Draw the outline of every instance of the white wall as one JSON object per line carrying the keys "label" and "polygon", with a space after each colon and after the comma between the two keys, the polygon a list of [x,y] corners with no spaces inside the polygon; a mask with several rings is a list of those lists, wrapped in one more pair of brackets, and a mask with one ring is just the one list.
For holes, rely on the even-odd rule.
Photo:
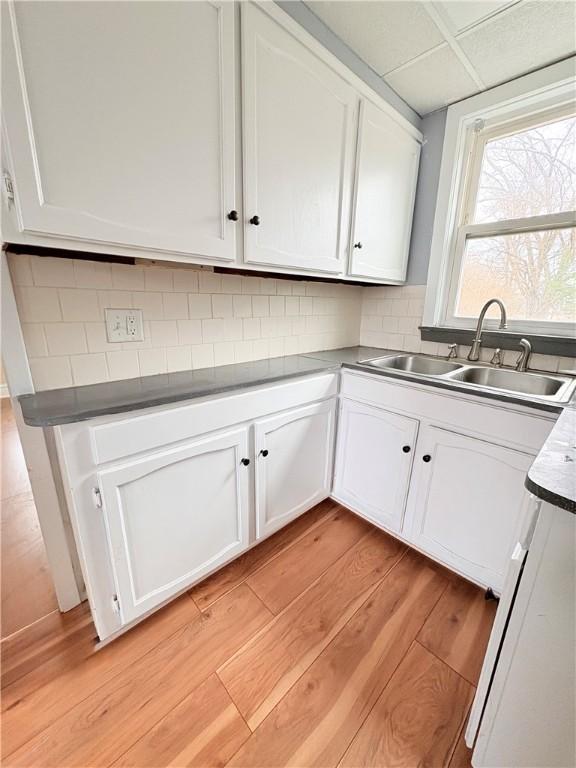
{"label": "white wall", "polygon": [[[146,262],[132,266],[71,259],[9,254],[9,264],[35,388],[41,390],[232,363],[358,344],[362,288],[338,284],[216,274],[210,269],[157,266]],[[113,344],[107,343],[103,312],[106,307],[130,307],[143,309],[145,337],[143,342]]]}

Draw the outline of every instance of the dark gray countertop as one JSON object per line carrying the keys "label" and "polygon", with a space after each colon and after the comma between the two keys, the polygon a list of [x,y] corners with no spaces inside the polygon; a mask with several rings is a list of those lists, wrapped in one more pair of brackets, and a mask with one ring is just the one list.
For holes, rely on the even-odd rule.
{"label": "dark gray countertop", "polygon": [[[202,397],[220,394],[235,390],[328,371],[336,371],[342,367],[414,382],[414,377],[399,371],[392,373],[363,365],[361,361],[396,353],[392,350],[358,346],[210,368],[129,379],[92,385],[45,391],[19,397],[25,424],[46,427],[76,422],[104,415],[126,412]],[[483,391],[455,382],[429,378],[427,385],[554,412],[564,412],[531,468],[526,481],[527,488],[537,496],[576,513],[576,439],[576,408],[514,396],[493,391]]]}
{"label": "dark gray countertop", "polygon": [[133,411],[226,392],[341,368],[339,363],[297,355],[231,365],[143,377],[83,386],[44,391],[31,395],[24,395],[19,397],[25,423],[31,426],[52,426],[80,421],[104,415]]}
{"label": "dark gray countertop", "polygon": [[525,483],[527,489],[536,496],[556,506],[576,514],[576,406],[569,406],[564,409],[529,471]]}

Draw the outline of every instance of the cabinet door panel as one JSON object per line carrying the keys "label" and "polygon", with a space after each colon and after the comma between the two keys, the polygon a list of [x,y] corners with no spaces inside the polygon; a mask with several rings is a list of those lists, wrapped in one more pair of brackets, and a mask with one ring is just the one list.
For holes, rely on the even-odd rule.
{"label": "cabinet door panel", "polygon": [[247,430],[243,429],[163,451],[99,473],[98,478],[115,574],[123,624],[133,620],[180,591],[246,548],[248,544],[248,507],[247,494],[249,469],[241,464],[241,459],[247,456]]}
{"label": "cabinet door panel", "polygon": [[[242,6],[243,56],[243,95],[245,194],[245,259],[250,262],[338,273],[343,271],[348,237],[349,203],[354,145],[354,117],[356,98],[353,89],[301,43],[258,8],[245,2]],[[260,223],[257,227],[247,222],[254,215],[259,215]]]}
{"label": "cabinet door panel", "polygon": [[402,524],[418,427],[417,420],[349,400],[343,399],[340,416],[334,493],[337,498],[354,510],[378,525],[393,531],[399,531]]}
{"label": "cabinet door panel", "polygon": [[[433,426],[423,428],[419,441],[407,517],[407,533],[415,544],[452,567],[480,583],[500,591],[503,585],[506,568],[523,522],[524,479],[534,457],[522,452]],[[422,460],[426,455],[431,457],[427,463]]]}
{"label": "cabinet door panel", "polygon": [[303,407],[275,417],[257,422],[255,426],[256,454],[256,481],[257,537],[261,538],[270,534],[330,495],[332,478],[335,417],[335,399],[324,403]]}
{"label": "cabinet door panel", "polygon": [[234,155],[234,4],[213,2],[56,2],[4,3],[4,104],[23,230],[30,233],[234,259],[236,225],[225,216],[235,206]]}
{"label": "cabinet door panel", "polygon": [[350,268],[351,275],[401,281],[405,280],[409,247],[420,150],[420,143],[403,129],[388,115],[369,102],[363,100],[360,115],[353,230],[353,243]]}

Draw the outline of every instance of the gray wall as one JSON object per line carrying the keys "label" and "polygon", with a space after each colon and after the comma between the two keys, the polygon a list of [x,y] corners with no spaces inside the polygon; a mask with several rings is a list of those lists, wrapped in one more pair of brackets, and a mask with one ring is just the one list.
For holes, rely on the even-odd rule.
{"label": "gray wall", "polygon": [[439,180],[447,110],[443,109],[426,116],[422,121],[420,129],[424,135],[424,142],[422,146],[418,181],[416,195],[413,225],[409,256],[407,283],[414,285],[423,285],[427,283],[427,277],[430,254],[430,250]]}

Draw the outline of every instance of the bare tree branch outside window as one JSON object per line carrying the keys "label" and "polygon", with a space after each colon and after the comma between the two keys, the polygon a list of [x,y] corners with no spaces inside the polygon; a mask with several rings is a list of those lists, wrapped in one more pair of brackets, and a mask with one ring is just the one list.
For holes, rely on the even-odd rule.
{"label": "bare tree branch outside window", "polygon": [[[512,319],[563,322],[576,322],[576,231],[574,227],[468,239],[464,253],[456,315],[462,317],[476,316],[484,301],[495,294],[504,300]],[[474,214],[474,223],[478,224],[572,211],[576,210],[576,116],[563,119],[490,141],[485,145]]]}

